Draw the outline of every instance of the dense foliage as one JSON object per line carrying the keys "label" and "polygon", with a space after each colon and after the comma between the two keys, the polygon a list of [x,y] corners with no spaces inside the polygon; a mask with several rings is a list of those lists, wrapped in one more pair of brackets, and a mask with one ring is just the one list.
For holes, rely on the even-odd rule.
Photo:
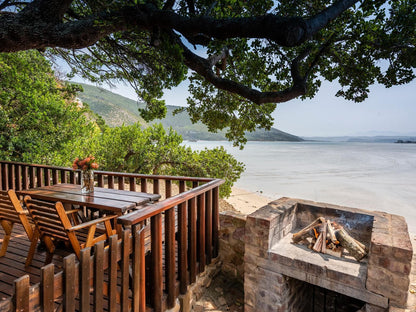
{"label": "dense foliage", "polygon": [[299,1],[243,0],[100,0],[38,0],[34,1],[0,0],[0,51],[8,52],[35,48],[40,49],[51,48],[71,65],[76,73],[93,81],[126,80],[135,88],[139,97],[148,104],[142,115],[147,119],[161,116],[167,111],[160,99],[164,89],[175,87],[186,78],[190,78],[190,94],[188,111],[193,121],[201,120],[213,131],[227,127],[229,139],[239,143],[244,142],[244,130],[252,131],[257,127],[269,128],[272,124],[271,115],[277,104],[299,97],[304,98],[314,97],[323,79],[339,82],[341,89],[335,94],[350,100],[363,101],[368,95],[370,85],[380,83],[387,87],[407,83],[415,78],[416,56],[416,0],[305,0]]}
{"label": "dense foliage", "polygon": [[15,53],[0,53],[0,159],[48,164],[56,163],[58,155],[64,157],[68,149],[75,150],[87,143],[92,133],[97,132],[97,126],[87,118],[87,110],[77,107],[77,103],[72,100],[75,92],[79,90],[72,85],[65,86],[58,84],[48,61],[37,51],[27,51]]}
{"label": "dense foliage", "polygon": [[239,178],[244,166],[222,148],[198,152],[181,145],[183,139],[171,129],[167,134],[161,125],[156,125],[143,130],[139,124],[112,128],[107,127],[102,119],[92,113],[87,106],[75,100],[75,93],[80,90],[74,85],[63,86],[57,81],[48,61],[36,50],[14,53],[0,53],[0,159],[34,163],[70,166],[75,158],[80,155],[95,155],[101,170],[133,172],[145,174],[161,174],[212,177],[225,179],[225,183],[220,190],[220,196],[230,195],[232,184]]}
{"label": "dense foliage", "polygon": [[225,182],[220,189],[220,197],[228,196],[231,192],[231,186],[237,181],[244,169],[244,165],[236,160],[233,156],[227,153],[223,147],[194,151],[190,148],[183,145],[182,137],[171,129],[167,133],[160,123],[144,129],[137,123],[133,125],[108,128],[100,135],[95,137],[95,144],[89,149],[100,161],[100,169],[122,172],[135,172],[145,174],[155,174],[223,178]]}

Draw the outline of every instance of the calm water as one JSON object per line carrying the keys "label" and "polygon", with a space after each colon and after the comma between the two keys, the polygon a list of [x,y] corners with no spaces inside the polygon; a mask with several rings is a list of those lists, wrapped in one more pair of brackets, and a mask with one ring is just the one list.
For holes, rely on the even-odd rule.
{"label": "calm water", "polygon": [[371,210],[384,211],[405,216],[411,232],[416,234],[416,144],[360,143],[284,142],[248,142],[244,150],[240,151],[227,142],[219,142],[200,141],[185,143],[195,149],[211,148],[217,146],[222,145],[240,161],[246,164],[246,170],[235,186],[252,191],[257,192],[274,199],[284,196],[311,200]]}

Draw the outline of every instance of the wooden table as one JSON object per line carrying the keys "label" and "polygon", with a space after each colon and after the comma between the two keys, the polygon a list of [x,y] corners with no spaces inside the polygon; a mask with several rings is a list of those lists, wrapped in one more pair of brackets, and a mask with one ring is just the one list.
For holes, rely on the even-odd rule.
{"label": "wooden table", "polygon": [[139,209],[141,205],[159,200],[161,196],[158,194],[154,194],[122,190],[94,187],[94,193],[82,194],[80,185],[68,184],[54,184],[56,185],[40,187],[21,191],[18,193],[24,195],[29,195],[33,198],[49,201],[59,201],[64,204],[78,205],[99,210],[108,213],[113,213],[119,215],[123,214],[130,210]]}

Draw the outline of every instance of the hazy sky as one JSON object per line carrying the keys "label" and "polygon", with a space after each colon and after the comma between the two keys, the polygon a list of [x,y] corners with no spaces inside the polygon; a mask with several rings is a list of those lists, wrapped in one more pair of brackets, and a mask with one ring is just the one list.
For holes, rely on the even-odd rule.
{"label": "hazy sky", "polygon": [[[275,128],[299,136],[319,136],[382,135],[416,135],[416,81],[407,85],[393,87],[388,89],[381,85],[372,87],[368,99],[360,104],[335,97],[338,86],[334,83],[324,82],[316,97],[311,100],[294,100],[278,105],[276,110],[273,114],[275,121]],[[167,104],[182,106],[186,105],[187,85],[184,81],[179,87],[166,92],[164,98]],[[108,89],[114,92],[136,100],[134,91],[127,86],[119,85],[117,89]]]}

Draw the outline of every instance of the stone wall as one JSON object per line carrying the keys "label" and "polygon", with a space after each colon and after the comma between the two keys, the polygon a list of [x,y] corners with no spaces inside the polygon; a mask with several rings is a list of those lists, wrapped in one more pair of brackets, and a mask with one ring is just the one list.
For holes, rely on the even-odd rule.
{"label": "stone wall", "polygon": [[291,286],[286,276],[277,272],[273,267],[279,264],[271,263],[268,258],[268,251],[272,245],[290,232],[294,223],[296,201],[283,198],[270,203],[248,216],[246,224],[245,267],[244,289],[245,295],[245,312],[258,311],[262,311],[266,312],[273,311],[279,312],[290,311],[289,305],[295,303],[290,297]]}
{"label": "stone wall", "polygon": [[244,269],[245,235],[246,217],[247,216],[235,211],[220,212],[219,252],[219,255],[222,262],[222,272],[232,278],[236,278],[242,282],[244,279]]}
{"label": "stone wall", "polygon": [[374,220],[373,229],[370,247],[366,287],[369,290],[382,295],[390,299],[390,304],[399,307],[405,307],[408,299],[409,277],[411,266],[413,252],[408,231],[407,225],[404,218],[400,216],[383,213],[377,213]]}

